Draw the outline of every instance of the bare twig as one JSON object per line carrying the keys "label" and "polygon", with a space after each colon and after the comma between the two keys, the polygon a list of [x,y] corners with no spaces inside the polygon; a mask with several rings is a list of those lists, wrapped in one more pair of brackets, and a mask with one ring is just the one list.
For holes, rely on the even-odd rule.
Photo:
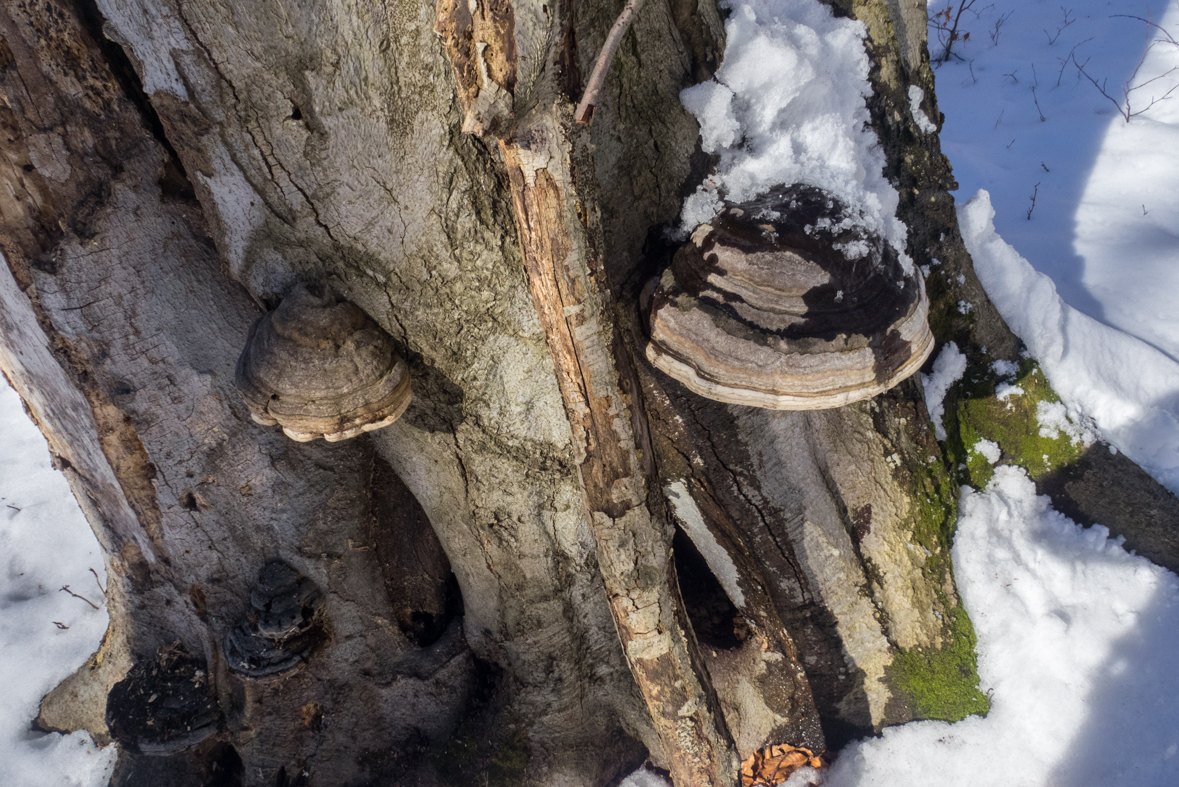
{"label": "bare twig", "polygon": [[105,598],[106,595],[106,588],[102,584],[100,579],[97,573],[93,568],[89,568],[90,573],[92,573],[94,577],[100,591]]}
{"label": "bare twig", "polygon": [[1169,99],[1172,93],[1179,89],[1179,81],[1159,97],[1152,96],[1148,104],[1140,109],[1134,110],[1131,103],[1131,95],[1134,91],[1165,77],[1179,70],[1179,67],[1174,67],[1163,73],[1135,87],[1130,87],[1133,77],[1124,84],[1122,92],[1123,96],[1119,99],[1110,94],[1107,89],[1108,80],[1103,79],[1100,83],[1084,69],[1084,64],[1076,64],[1080,74],[1090,81],[1099,92],[1114,105],[1119,115],[1128,123],[1131,119],[1140,115],[1152,108],[1156,104]]}
{"label": "bare twig", "polygon": [[1018,72],[1018,68],[1012,72],[1003,74],[1003,76],[1012,79],[1013,84],[1017,84],[1019,81],[1016,75]]}
{"label": "bare twig", "polygon": [[1038,194],[1038,187],[1040,183],[1035,184],[1033,193],[1030,198],[1031,204],[1027,212],[1026,217],[1029,222],[1035,207]]}
{"label": "bare twig", "polygon": [[1069,55],[1064,58],[1057,58],[1061,65],[1056,86],[1059,87],[1062,79],[1063,74],[1069,62],[1071,61],[1075,62],[1075,52],[1080,46],[1093,40],[1093,36],[1078,43],[1070,50]]}
{"label": "bare twig", "polygon": [[1135,85],[1138,75],[1145,63],[1149,52],[1158,43],[1170,44],[1179,47],[1179,42],[1165,29],[1148,19],[1130,15],[1115,15],[1111,18],[1119,17],[1138,20],[1160,31],[1166,39],[1148,43],[1131,77],[1122,84],[1121,97],[1112,96],[1107,88],[1108,80],[1104,79],[1100,82],[1085,70],[1088,59],[1082,64],[1073,59],[1079,74],[1089,80],[1100,93],[1113,104],[1121,117],[1128,123],[1131,119],[1148,111],[1156,104],[1169,99],[1174,92],[1179,89],[1179,80],[1160,96],[1151,95],[1150,99],[1146,106],[1139,109],[1134,109],[1132,98],[1134,92],[1165,78],[1178,71],[1179,66],[1173,67],[1162,73]]}
{"label": "bare twig", "polygon": [[[948,62],[951,57],[959,57],[951,51],[955,42],[960,40],[968,42],[970,35],[969,31],[959,34],[959,27],[962,15],[973,7],[977,0],[960,0],[956,11],[951,4],[947,4],[946,8],[929,17],[929,23],[937,32],[939,42],[944,47],[942,52],[933,62],[942,63]],[[974,12],[977,19],[980,12]]]}
{"label": "bare twig", "polygon": [[59,629],[64,630],[68,630],[69,626],[61,622],[57,621],[53,621],[54,625]]}
{"label": "bare twig", "polygon": [[83,601],[88,604],[97,611],[101,608],[96,605],[87,598],[72,591],[68,585],[64,585],[60,590],[66,592],[70,595]]}
{"label": "bare twig", "polygon": [[588,81],[581,100],[576,109],[574,118],[577,123],[587,123],[591,121],[595,103],[604,83],[605,77],[620,44],[643,5],[644,0],[629,0],[616,20],[608,34]]}
{"label": "bare twig", "polygon": [[1039,114],[1039,118],[1041,122],[1045,122],[1047,119],[1042,110],[1038,102],[1038,98],[1036,92],[1036,87],[1034,84],[1031,89],[1032,94],[1035,105]]}
{"label": "bare twig", "polygon": [[1161,31],[1166,38],[1167,43],[1179,46],[1179,42],[1165,29],[1159,25],[1148,19],[1131,15],[1118,14],[1110,16],[1113,18],[1127,18],[1137,20],[1143,22],[1149,26]]}
{"label": "bare twig", "polygon": [[1054,45],[1063,31],[1074,23],[1076,19],[1070,19],[1071,9],[1067,9],[1062,6],[1061,9],[1064,14],[1064,21],[1062,25],[1057,28],[1055,35],[1050,34],[1045,28],[1044,33],[1048,38],[1049,45]]}
{"label": "bare twig", "polygon": [[1001,110],[1000,114],[998,117],[994,126],[994,129],[997,130],[1002,120],[1005,113],[1005,108]]}
{"label": "bare twig", "polygon": [[1041,165],[1045,172],[1050,172],[1049,168],[1046,165],[1042,160]]}
{"label": "bare twig", "polygon": [[1000,16],[996,21],[989,35],[994,45],[997,46],[1002,27],[1013,14],[1014,9],[1006,14]]}

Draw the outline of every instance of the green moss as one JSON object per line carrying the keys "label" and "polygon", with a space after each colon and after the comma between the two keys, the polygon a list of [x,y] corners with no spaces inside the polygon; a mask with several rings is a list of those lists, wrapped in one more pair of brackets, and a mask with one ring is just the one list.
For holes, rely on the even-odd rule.
{"label": "green moss", "polygon": [[957,721],[973,714],[984,715],[989,711],[989,698],[978,690],[977,658],[975,654],[976,638],[972,625],[964,609],[959,605],[948,613],[946,630],[950,641],[940,649],[922,648],[899,652],[891,667],[891,674],[895,686],[910,699],[917,718]]}
{"label": "green moss", "polygon": [[497,743],[489,745],[490,741],[482,740],[475,734],[471,724],[464,722],[449,743],[433,757],[434,766],[442,784],[458,787],[476,783],[488,787],[517,787],[524,782],[524,776],[531,757],[529,741],[526,730],[519,728]]}
{"label": "green moss", "polygon": [[[1001,400],[995,396],[996,382],[991,374],[968,375],[952,389],[945,403],[947,412],[956,414],[946,419],[947,440],[944,445],[950,470],[939,464],[917,471],[911,497],[916,503],[913,538],[930,552],[922,571],[934,588],[943,586],[942,580],[950,570],[949,549],[956,520],[955,481],[983,488],[994,476],[994,467],[977,447],[984,438],[1000,446],[1000,463],[1022,466],[1034,480],[1076,460],[1085,448],[1064,435],[1041,436],[1037,411],[1041,402],[1059,402],[1039,367],[1032,361],[1024,361],[1013,384],[1024,391]],[[922,648],[899,652],[891,667],[890,682],[895,690],[909,699],[916,717],[955,721],[971,714],[986,714],[990,703],[979,690],[973,626],[961,604],[939,596],[943,610],[949,608],[942,633],[947,643],[940,648]]]}
{"label": "green moss", "polygon": [[496,753],[488,767],[487,772],[489,787],[517,787],[523,783],[524,775],[531,757],[528,735],[522,728],[509,738]]}
{"label": "green moss", "polygon": [[[936,608],[942,611],[942,647],[898,651],[889,672],[889,684],[895,695],[908,699],[909,711],[897,717],[898,722],[912,717],[957,720],[971,714],[985,714],[989,707],[988,699],[979,692],[973,627],[961,603],[937,590]],[[906,523],[912,528],[912,541],[925,548],[927,555],[921,572],[931,588],[945,588],[952,575],[950,550],[957,519],[957,484],[953,473],[940,461],[930,461],[912,467],[898,477],[905,477],[909,498],[913,503]]]}
{"label": "green moss", "polygon": [[957,448],[958,460],[967,466],[967,481],[977,488],[983,488],[993,475],[993,467],[975,448],[981,438],[999,444],[1002,463],[1022,466],[1033,480],[1038,480],[1051,471],[1074,462],[1084,450],[1083,445],[1073,443],[1069,437],[1058,433],[1049,437],[1041,435],[1037,412],[1040,402],[1059,402],[1040,369],[1034,363],[1025,362],[1015,383],[1023,392],[1000,400],[993,395],[993,389],[982,395],[961,395],[956,406],[956,427],[952,448]]}
{"label": "green moss", "polygon": [[922,570],[933,585],[940,585],[945,572],[949,570],[948,556],[957,515],[953,483],[950,475],[941,463],[928,463],[921,466],[914,475],[909,497],[915,504],[911,523],[914,542],[925,548],[929,555]]}

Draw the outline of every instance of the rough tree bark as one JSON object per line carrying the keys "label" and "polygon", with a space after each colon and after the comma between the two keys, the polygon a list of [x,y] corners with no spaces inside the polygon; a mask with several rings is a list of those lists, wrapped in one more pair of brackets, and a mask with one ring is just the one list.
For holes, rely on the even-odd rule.
{"label": "rough tree bark", "polygon": [[[43,702],[39,725],[121,741],[115,785],[612,784],[648,757],[682,786],[735,784],[737,762],[771,742],[837,750],[848,738],[919,717],[955,718],[987,707],[975,684],[972,632],[953,583],[949,554],[958,484],[973,480],[965,455],[995,388],[986,371],[995,359],[1019,360],[1019,345],[982,293],[956,229],[949,164],[908,112],[908,85],[923,87],[930,117],[937,114],[920,0],[830,0],[834,12],[864,21],[873,68],[871,109],[918,265],[944,261],[928,278],[934,333],[967,351],[971,371],[947,401],[951,439],[938,445],[916,380],[870,401],[820,413],[771,412],[704,401],[645,364],[640,291],[668,260],[660,231],[709,167],[678,91],[711,75],[723,53],[722,15],[709,0],[649,0],[622,44],[590,126],[572,122],[584,78],[622,4],[527,0],[355,3],[342,0],[25,0],[0,6],[0,250],[0,365],[45,433],[106,553],[111,626],[98,654]],[[323,281],[362,308],[406,348],[413,378],[414,403],[394,426],[338,444],[297,443],[251,422],[232,379],[250,325],[297,281]],[[285,561],[323,592],[321,635],[305,664],[282,674],[249,678],[227,668],[223,641],[246,614],[263,565]],[[1065,460],[1038,480],[1072,516],[1165,531],[1176,521],[1176,501],[1126,460],[1097,451]],[[119,719],[152,709],[107,708],[107,693],[128,676],[172,669],[179,653],[203,671],[212,713],[193,745],[156,753]],[[1095,491],[1129,479],[1142,493],[1114,501]],[[1179,563],[1165,543],[1154,559]]]}

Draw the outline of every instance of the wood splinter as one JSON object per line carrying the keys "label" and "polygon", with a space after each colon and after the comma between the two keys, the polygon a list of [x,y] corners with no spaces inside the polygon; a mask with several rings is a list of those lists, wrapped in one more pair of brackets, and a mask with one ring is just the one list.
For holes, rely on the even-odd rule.
{"label": "wood splinter", "polygon": [[597,97],[604,83],[605,78],[622,39],[628,31],[643,5],[644,0],[629,0],[613,25],[600,52],[574,116],[576,123],[587,123],[591,121]]}

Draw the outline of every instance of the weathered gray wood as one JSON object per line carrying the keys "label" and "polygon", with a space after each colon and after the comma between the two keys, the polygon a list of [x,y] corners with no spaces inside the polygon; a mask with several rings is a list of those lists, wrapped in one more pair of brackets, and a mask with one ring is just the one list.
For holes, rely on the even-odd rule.
{"label": "weathered gray wood", "polygon": [[[176,647],[206,664],[220,719],[206,741],[169,757],[122,754],[116,784],[205,784],[213,770],[241,770],[242,784],[327,783],[606,785],[647,756],[685,784],[726,783],[740,759],[772,742],[831,747],[891,723],[979,708],[967,633],[947,558],[956,491],[955,458],[934,441],[918,384],[910,380],[869,401],[818,413],[779,413],[701,399],[646,364],[642,287],[670,262],[660,234],[709,165],[678,90],[713,73],[724,45],[717,7],[707,0],[648,1],[620,45],[589,127],[574,127],[571,108],[622,3],[354,3],[337,0],[99,0],[96,6],[42,1],[0,8],[0,251],[0,362],[46,433],[107,553],[112,627],[100,652],[43,703],[42,725],[105,735],[105,696],[134,666],[165,662]],[[391,336],[412,377],[413,401],[393,425],[339,444],[299,444],[252,422],[231,378],[251,325],[302,280],[325,282]],[[975,279],[955,226],[948,163],[908,113],[907,85],[918,83],[937,112],[917,4],[906,0],[831,3],[867,24],[874,93],[869,102],[918,265],[936,255],[949,273],[928,279],[934,335],[957,340],[978,369],[1019,349]],[[323,593],[307,629],[290,628],[292,653],[272,675],[230,670],[225,655],[263,631],[248,617],[261,568],[281,560]],[[967,676],[946,687],[957,706],[929,708],[911,680],[937,674],[935,662]],[[968,321],[952,307],[963,297],[977,307]]]}

